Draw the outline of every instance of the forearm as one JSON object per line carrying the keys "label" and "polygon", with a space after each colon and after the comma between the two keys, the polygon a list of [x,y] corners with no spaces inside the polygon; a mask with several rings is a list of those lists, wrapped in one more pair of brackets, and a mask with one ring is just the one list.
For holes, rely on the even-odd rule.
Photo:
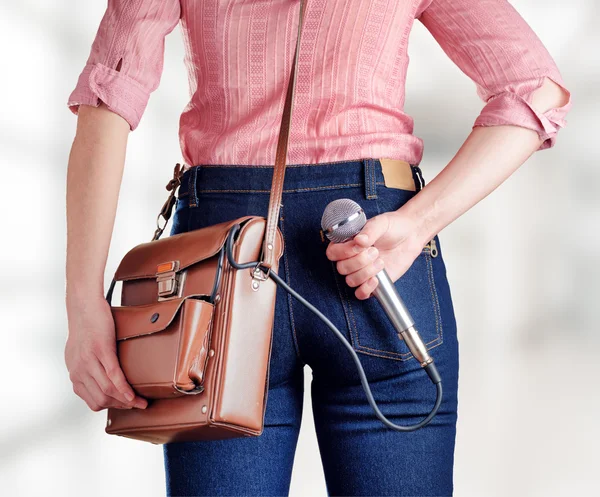
{"label": "forearm", "polygon": [[129,127],[125,120],[102,105],[98,108],[82,105],[79,110],[77,130],[69,158],[67,177],[67,240],[66,273],[67,306],[81,303],[90,298],[103,295],[103,285],[104,273],[115,217],[119,191],[122,178]]}
{"label": "forearm", "polygon": [[[424,245],[445,227],[484,198],[495,189],[520,167],[541,144],[541,140],[535,131],[517,126],[500,125],[487,127],[476,126],[448,165],[412,199],[400,209],[416,221],[418,242]],[[564,104],[566,97],[553,82],[548,82],[534,94],[533,104],[541,111]]]}
{"label": "forearm", "polygon": [[424,187],[422,191],[402,207],[401,211],[415,220],[417,228],[416,235],[421,246],[425,244],[445,227],[484,198],[503,182],[536,150],[540,143],[537,134],[530,130],[513,126],[495,126],[493,127],[475,127],[455,156],[441,172]]}

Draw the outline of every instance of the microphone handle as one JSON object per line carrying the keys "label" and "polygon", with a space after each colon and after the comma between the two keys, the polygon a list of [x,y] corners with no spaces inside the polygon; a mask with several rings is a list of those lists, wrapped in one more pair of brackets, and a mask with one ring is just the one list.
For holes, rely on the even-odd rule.
{"label": "microphone handle", "polygon": [[414,326],[414,321],[397,291],[396,287],[390,278],[385,269],[383,269],[376,274],[379,283],[373,293],[384,309],[390,320],[399,334]]}
{"label": "microphone handle", "polygon": [[399,338],[404,340],[415,358],[419,361],[423,368],[433,361],[429,354],[425,345],[415,327],[414,321],[403,301],[398,293],[396,288],[386,271],[383,269],[375,275],[378,280],[378,284],[373,294],[380,303],[388,317],[398,333]]}

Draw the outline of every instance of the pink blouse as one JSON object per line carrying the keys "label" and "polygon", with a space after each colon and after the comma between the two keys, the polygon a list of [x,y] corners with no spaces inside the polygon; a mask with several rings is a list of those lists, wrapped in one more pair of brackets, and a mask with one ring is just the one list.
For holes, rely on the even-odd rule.
{"label": "pink blouse", "polygon": [[[543,141],[539,149],[553,147],[558,130],[566,125],[565,116],[571,106],[570,91],[568,104],[539,113],[531,105],[532,92],[542,85],[546,76],[567,90],[555,62],[535,33],[507,0],[304,0],[305,10],[287,163],[302,164],[349,160],[368,157],[401,159],[417,165],[422,160],[423,140],[413,135],[413,119],[403,111],[408,58],[407,45],[414,19],[420,20],[455,64],[475,82],[477,93],[486,104],[472,126],[515,125],[535,130]],[[151,92],[156,89],[163,71],[164,38],[180,22],[186,49],[185,63],[189,74],[190,99],[181,116],[179,134],[183,156],[186,164],[273,164],[285,94],[296,42],[299,0],[109,0],[88,59],[67,104],[75,114],[79,104],[98,106],[101,100],[114,112],[123,117],[134,131],[142,117]]]}

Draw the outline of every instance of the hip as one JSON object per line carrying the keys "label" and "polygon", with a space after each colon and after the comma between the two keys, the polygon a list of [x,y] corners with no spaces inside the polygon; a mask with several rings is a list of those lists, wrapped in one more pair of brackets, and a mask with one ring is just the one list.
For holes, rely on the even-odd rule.
{"label": "hip", "polygon": [[[292,164],[286,166],[281,207],[290,216],[313,218],[317,208],[323,207],[322,202],[332,198],[348,197],[356,201],[364,207],[367,215],[398,209],[418,192],[424,183],[419,167],[396,159],[363,159],[313,164]],[[177,199],[175,219],[171,234],[190,230],[232,219],[232,216],[242,216],[250,214],[266,216],[273,175],[273,166],[203,164],[186,168],[182,177]]]}
{"label": "hip", "polygon": [[[316,303],[322,303],[336,312],[338,323],[346,328],[348,338],[355,350],[369,356],[405,362],[413,357],[407,347],[394,333],[380,333],[381,328],[389,328],[385,314],[373,297],[363,301],[356,298],[325,253],[328,243],[319,225],[324,209],[331,201],[341,198],[350,198],[362,206],[367,218],[400,208],[421,191],[424,181],[418,166],[394,164],[384,159],[367,159],[316,164],[288,165],[286,169],[280,213],[278,224],[284,238],[284,253],[278,271],[299,292]],[[273,166],[227,165],[197,165],[186,170],[182,178],[171,234],[197,229],[247,215],[267,216]],[[432,349],[457,336],[449,285],[439,237],[435,236],[423,249],[406,273],[394,283],[412,315],[428,349]],[[406,181],[407,177],[413,180],[412,184]]]}

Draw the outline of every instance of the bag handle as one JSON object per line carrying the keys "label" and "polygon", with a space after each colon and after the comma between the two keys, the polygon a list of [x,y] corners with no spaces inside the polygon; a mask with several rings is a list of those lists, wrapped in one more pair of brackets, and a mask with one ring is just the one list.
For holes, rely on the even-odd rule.
{"label": "bag handle", "polygon": [[300,0],[300,8],[297,38],[294,59],[292,66],[281,123],[273,175],[265,234],[263,243],[261,260],[260,265],[267,270],[267,275],[274,262],[274,244],[280,209],[283,190],[290,125],[295,91],[301,31],[303,19],[304,0]]}

